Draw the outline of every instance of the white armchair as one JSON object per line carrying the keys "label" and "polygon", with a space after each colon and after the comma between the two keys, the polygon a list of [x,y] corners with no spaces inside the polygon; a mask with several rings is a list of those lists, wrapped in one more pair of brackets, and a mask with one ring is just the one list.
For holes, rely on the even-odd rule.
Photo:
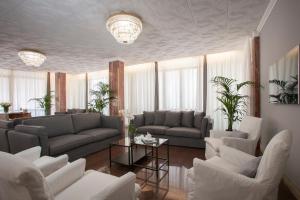
{"label": "white armchair", "polygon": [[256,150],[257,144],[261,134],[262,119],[260,118],[249,116],[245,116],[240,125],[240,128],[238,132],[242,135],[246,134],[246,138],[237,137],[237,136],[230,132],[226,131],[221,131],[211,130],[210,133],[210,137],[206,137],[205,140],[206,144],[206,148],[205,153],[206,159],[208,159],[214,156],[219,156],[219,148],[221,145],[225,145],[239,150],[249,154],[254,155]]}
{"label": "white armchair", "polygon": [[68,164],[52,173],[48,176],[44,177],[40,170],[32,163],[15,155],[3,152],[0,152],[0,158],[1,162],[0,169],[0,199],[29,200],[112,200],[116,200],[121,197],[125,200],[134,200],[139,192],[140,191],[139,186],[135,184],[135,174],[130,172],[119,178],[111,175],[92,170],[85,172],[85,159],[80,159]]}
{"label": "white armchair", "polygon": [[66,165],[68,162],[68,155],[63,155],[56,157],[44,156],[40,157],[41,155],[41,148],[40,146],[36,146],[25,150],[15,154],[15,155],[24,159],[30,162],[31,162],[40,169],[44,176],[47,176]]}
{"label": "white armchair", "polygon": [[290,131],[285,130],[275,135],[268,145],[257,168],[257,172],[254,178],[248,177],[239,173],[241,165],[248,162],[255,157],[235,149],[223,145],[220,148],[220,157],[214,157],[205,161],[198,159],[194,159],[193,167],[189,171],[190,187],[191,189],[188,195],[188,200],[231,200],[235,199],[252,200],[264,200],[277,199],[278,187],[283,174],[291,146],[292,138]]}

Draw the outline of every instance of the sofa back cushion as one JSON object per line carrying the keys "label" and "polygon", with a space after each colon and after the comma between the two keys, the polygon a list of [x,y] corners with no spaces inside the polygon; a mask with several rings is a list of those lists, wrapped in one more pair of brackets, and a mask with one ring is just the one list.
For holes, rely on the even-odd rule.
{"label": "sofa back cushion", "polygon": [[166,126],[173,127],[180,127],[181,125],[181,117],[182,113],[180,112],[171,111],[167,111],[166,114],[165,121],[164,125]]}
{"label": "sofa back cushion", "polygon": [[144,115],[145,125],[153,125],[154,123],[155,116],[155,112],[150,112],[144,111]]}
{"label": "sofa back cushion", "polygon": [[164,125],[166,113],[166,111],[156,111],[154,114],[154,125]]}
{"label": "sofa back cushion", "polygon": [[183,110],[182,115],[181,125],[185,127],[193,127],[194,121],[194,111],[184,111]]}
{"label": "sofa back cushion", "polygon": [[74,128],[74,130],[76,133],[84,130],[90,129],[99,128],[101,124],[101,118],[100,113],[81,113],[77,114],[71,114]]}
{"label": "sofa back cushion", "polygon": [[202,121],[206,114],[205,112],[196,112],[194,116],[194,127],[200,129],[201,129],[202,123]]}
{"label": "sofa back cushion", "polygon": [[23,125],[43,126],[47,129],[45,130],[48,135],[48,137],[53,137],[66,134],[74,133],[72,120],[71,115],[56,115],[52,116],[42,117],[31,118],[23,121]]}

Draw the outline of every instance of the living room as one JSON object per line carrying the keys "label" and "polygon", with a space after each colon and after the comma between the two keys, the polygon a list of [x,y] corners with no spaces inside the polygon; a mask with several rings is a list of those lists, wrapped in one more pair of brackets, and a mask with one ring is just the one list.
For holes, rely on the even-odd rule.
{"label": "living room", "polygon": [[108,200],[121,199],[127,200],[170,199],[209,200],[256,199],[300,199],[299,148],[299,88],[298,84],[300,31],[299,16],[300,2],[296,0],[151,0],[59,1],[43,0],[1,0],[0,8],[0,200],[33,199],[104,199]]}

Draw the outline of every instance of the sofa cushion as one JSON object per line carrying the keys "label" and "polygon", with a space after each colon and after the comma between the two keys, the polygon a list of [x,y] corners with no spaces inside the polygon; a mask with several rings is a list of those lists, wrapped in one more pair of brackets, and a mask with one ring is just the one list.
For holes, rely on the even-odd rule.
{"label": "sofa cushion", "polygon": [[139,127],[144,125],[144,115],[142,114],[138,115],[134,115],[134,119],[132,120],[132,124],[133,123],[135,127]]}
{"label": "sofa cushion", "polygon": [[166,135],[180,137],[196,138],[200,138],[201,136],[200,130],[199,130],[195,128],[179,127],[176,127],[172,128],[166,130]]}
{"label": "sofa cushion", "polygon": [[45,130],[48,135],[48,137],[53,137],[66,134],[70,134],[74,132],[73,127],[73,125],[71,115],[57,115],[55,116],[39,117],[27,119],[23,121],[24,126],[25,125],[43,126],[47,129]]}
{"label": "sofa cushion", "polygon": [[154,125],[164,125],[166,113],[166,111],[156,111],[154,114]]}
{"label": "sofa cushion", "polygon": [[185,127],[193,127],[194,121],[194,111],[184,111],[183,110],[182,115],[181,125]]}
{"label": "sofa cushion", "polygon": [[73,149],[78,148],[83,145],[90,143],[93,141],[93,137],[88,135],[69,134],[65,135],[50,138],[49,141],[49,147],[50,155],[56,155],[61,154]]}
{"label": "sofa cushion", "polygon": [[165,121],[164,125],[166,126],[173,127],[179,127],[181,124],[181,112],[169,111],[167,111],[166,114]]}
{"label": "sofa cushion", "polygon": [[78,114],[73,114],[71,115],[72,117],[74,129],[75,132],[77,133],[83,130],[92,129],[100,127],[101,123],[101,118],[100,113],[80,113]]}
{"label": "sofa cushion", "polygon": [[85,135],[90,136],[94,139],[92,140],[95,141],[104,140],[104,139],[120,135],[119,131],[117,129],[105,128],[98,128],[96,129],[92,129],[79,132],[77,135]]}
{"label": "sofa cushion", "polygon": [[155,117],[154,112],[150,112],[144,111],[144,115],[145,125],[153,125],[154,123],[154,119]]}
{"label": "sofa cushion", "polygon": [[137,128],[137,132],[140,133],[146,134],[148,132],[151,134],[164,135],[167,129],[169,129],[169,127],[165,126],[161,126],[153,125],[151,126],[145,126],[139,127]]}
{"label": "sofa cushion", "polygon": [[194,116],[194,127],[200,129],[201,129],[202,123],[202,121],[206,114],[205,112],[196,112]]}

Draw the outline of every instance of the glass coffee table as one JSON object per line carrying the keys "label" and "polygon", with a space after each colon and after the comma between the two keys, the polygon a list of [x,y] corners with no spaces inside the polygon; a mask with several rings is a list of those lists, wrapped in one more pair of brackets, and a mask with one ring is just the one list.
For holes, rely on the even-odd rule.
{"label": "glass coffee table", "polygon": [[[156,171],[157,179],[159,175],[159,171],[163,171],[168,172],[169,170],[169,140],[161,138],[155,138],[155,141],[152,143],[145,143],[141,140],[131,140],[128,136],[117,141],[110,143],[109,150],[110,168],[112,163],[116,163],[133,167],[139,167],[151,170]],[[119,155],[112,158],[112,147],[117,146],[127,148],[124,152]],[[144,158],[151,159],[155,164],[151,166],[136,163]],[[164,145],[168,146],[167,147],[166,157],[159,157],[159,149]],[[167,167],[167,169],[164,168]]]}

